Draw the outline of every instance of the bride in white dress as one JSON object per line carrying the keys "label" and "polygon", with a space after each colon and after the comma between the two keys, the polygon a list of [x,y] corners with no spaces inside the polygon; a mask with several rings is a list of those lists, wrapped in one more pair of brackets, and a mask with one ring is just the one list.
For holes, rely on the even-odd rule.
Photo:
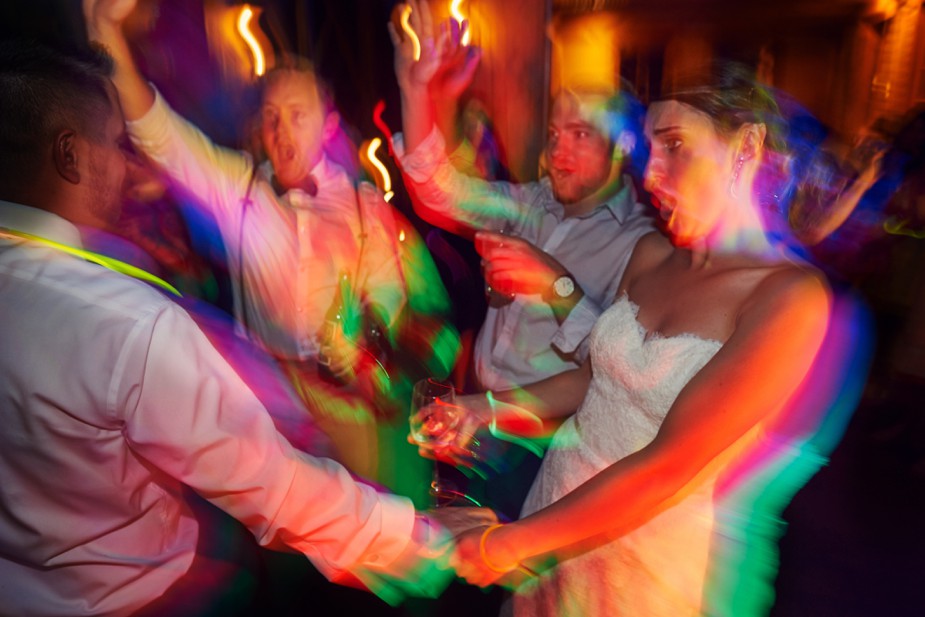
{"label": "bride in white dress", "polygon": [[[774,101],[736,70],[718,74],[651,105],[645,126],[652,153],[644,175],[671,240],[654,233],[639,240],[621,286],[622,293],[592,332],[590,364],[521,389],[493,394],[496,400],[527,408],[551,424],[575,412],[558,428],[519,521],[470,532],[458,538],[456,570],[472,584],[499,583],[515,587],[514,612],[518,615],[747,615],[767,613],[772,602],[779,512],[824,460],[810,442],[826,409],[797,395],[825,339],[834,298],[822,276],[769,239],[766,220],[752,191],[776,119]],[[483,396],[462,397],[470,423],[498,420],[507,407],[489,404]]]}

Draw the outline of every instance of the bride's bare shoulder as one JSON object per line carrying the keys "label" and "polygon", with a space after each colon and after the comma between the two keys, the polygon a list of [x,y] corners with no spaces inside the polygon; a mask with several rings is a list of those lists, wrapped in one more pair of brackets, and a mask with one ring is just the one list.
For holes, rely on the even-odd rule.
{"label": "bride's bare shoulder", "polygon": [[799,311],[811,320],[827,314],[831,301],[831,289],[824,275],[813,268],[790,264],[770,269],[768,273],[754,289],[743,308],[762,313],[774,313],[782,311]]}

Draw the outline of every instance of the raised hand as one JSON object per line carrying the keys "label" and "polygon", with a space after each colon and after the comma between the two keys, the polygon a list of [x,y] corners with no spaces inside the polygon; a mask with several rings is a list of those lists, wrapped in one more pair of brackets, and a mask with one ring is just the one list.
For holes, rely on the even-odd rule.
{"label": "raised hand", "polygon": [[[445,31],[440,37],[435,39],[432,15],[426,0],[407,0],[409,2],[397,5],[393,11],[393,18],[387,26],[395,51],[394,63],[396,76],[400,88],[405,91],[426,88],[439,68],[448,35]],[[403,24],[407,24],[413,31],[412,35],[404,30]]]}
{"label": "raised hand", "polygon": [[464,20],[461,24],[452,18],[440,25],[441,36],[445,41],[440,59],[439,65],[429,84],[431,96],[438,101],[442,100],[457,101],[462,94],[471,84],[481,57],[481,51],[478,47],[462,45],[462,40],[469,27],[468,21]]}

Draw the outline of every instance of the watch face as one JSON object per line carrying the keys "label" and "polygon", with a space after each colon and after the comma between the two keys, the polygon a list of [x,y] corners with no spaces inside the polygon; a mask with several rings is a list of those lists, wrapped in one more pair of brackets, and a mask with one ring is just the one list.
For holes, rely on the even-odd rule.
{"label": "watch face", "polygon": [[571,295],[575,288],[574,282],[571,277],[566,276],[562,276],[555,281],[553,287],[557,296],[565,298]]}

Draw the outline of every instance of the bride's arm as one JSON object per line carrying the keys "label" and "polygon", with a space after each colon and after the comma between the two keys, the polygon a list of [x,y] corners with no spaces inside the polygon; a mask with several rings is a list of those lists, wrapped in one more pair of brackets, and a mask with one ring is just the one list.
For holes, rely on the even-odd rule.
{"label": "bride's arm", "polygon": [[548,554],[598,536],[617,537],[640,525],[679,496],[691,480],[712,460],[757,423],[779,411],[809,370],[826,330],[829,305],[829,293],[823,282],[812,275],[790,271],[770,276],[739,311],[733,334],[708,364],[684,387],[669,411],[655,439],[639,451],[611,465],[559,501],[519,521],[494,529],[484,539],[478,529],[459,538],[457,550],[459,574],[475,584],[488,584],[532,557]]}
{"label": "bride's arm", "polygon": [[526,386],[509,390],[491,393],[491,398],[502,403],[529,410],[546,423],[558,424],[565,418],[573,414],[581,404],[587,391],[591,377],[591,368],[590,361],[586,361],[579,367],[563,372]]}

